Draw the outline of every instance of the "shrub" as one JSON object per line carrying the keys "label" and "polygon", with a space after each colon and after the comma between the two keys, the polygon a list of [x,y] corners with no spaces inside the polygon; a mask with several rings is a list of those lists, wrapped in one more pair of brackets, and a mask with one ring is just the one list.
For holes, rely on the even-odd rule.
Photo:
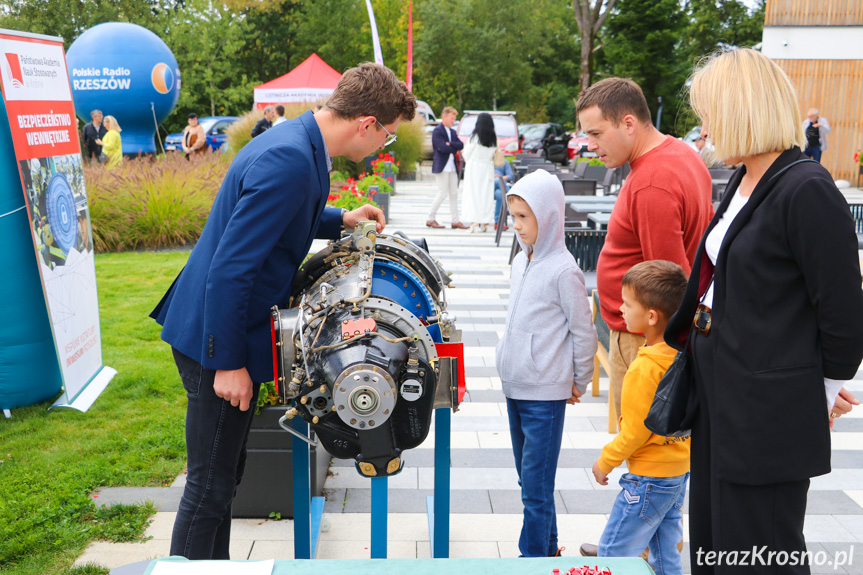
{"label": "shrub", "polygon": [[331,190],[326,204],[331,207],[342,208],[351,211],[365,204],[371,204],[377,207],[377,205],[372,198],[373,194],[368,193],[367,186],[365,191],[360,189],[357,182],[350,177],[341,188],[340,190],[333,190],[331,185]]}
{"label": "shrub", "polygon": [[[251,139],[251,130],[258,121],[263,118],[263,110],[257,109],[253,109],[242,116],[230,126],[226,131],[229,152],[234,155],[246,145]],[[312,110],[317,106],[325,103],[327,99],[322,99],[312,102],[290,103],[282,104],[285,108],[285,119],[291,119],[296,118],[307,111]]]}
{"label": "shrub", "polygon": [[97,252],[110,252],[134,249],[149,249],[181,246],[198,240],[205,224],[214,198],[230,164],[219,154],[208,154],[186,158],[179,154],[171,154],[154,160],[146,158],[131,160],[110,171],[100,164],[92,164],[84,168],[95,248]]}
{"label": "shrub", "polygon": [[404,171],[413,173],[416,169],[416,164],[420,160],[424,135],[424,122],[421,116],[417,116],[412,122],[401,122],[396,132],[398,137],[397,141],[386,148],[386,151],[392,153],[395,159],[399,161]]}

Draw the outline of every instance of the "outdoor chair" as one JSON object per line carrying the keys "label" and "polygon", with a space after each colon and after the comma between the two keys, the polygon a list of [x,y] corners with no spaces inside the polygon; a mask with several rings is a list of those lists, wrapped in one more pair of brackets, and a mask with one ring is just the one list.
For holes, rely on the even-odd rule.
{"label": "outdoor chair", "polygon": [[578,157],[574,161],[575,163],[573,167],[572,172],[577,178],[583,178],[586,170],[588,166],[588,162],[578,162]]}
{"label": "outdoor chair", "polygon": [[616,169],[607,169],[601,184],[597,184],[597,187],[603,191],[603,195],[612,195],[612,185],[615,179]]}
{"label": "outdoor chair", "polygon": [[596,195],[597,182],[595,180],[575,179],[563,180],[562,184],[565,196],[587,196]]}
{"label": "outdoor chair", "polygon": [[608,169],[603,165],[594,165],[592,166],[588,165],[583,175],[583,179],[590,179],[595,180],[599,182],[604,180],[606,173]]}

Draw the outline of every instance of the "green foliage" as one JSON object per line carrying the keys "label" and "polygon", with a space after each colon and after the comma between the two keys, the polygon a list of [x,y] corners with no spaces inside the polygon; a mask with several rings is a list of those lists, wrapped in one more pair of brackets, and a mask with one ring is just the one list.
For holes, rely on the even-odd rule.
{"label": "green foliage", "polygon": [[396,141],[386,148],[386,152],[390,152],[399,162],[402,168],[406,171],[411,172],[416,170],[416,164],[420,160],[424,135],[424,122],[421,117],[417,116],[412,122],[400,122],[396,133],[398,137]]}
{"label": "green foliage", "polygon": [[201,234],[214,198],[227,170],[228,162],[220,153],[185,158],[179,154],[170,154],[153,161],[145,158],[128,161],[110,171],[100,164],[85,165],[84,172],[87,186],[95,250],[101,252],[162,248],[180,246],[195,242]]}
{"label": "green foliage", "polygon": [[[141,537],[151,507],[122,507],[96,511],[93,494],[101,486],[163,486],[173,481],[184,469],[185,455],[183,420],[186,400],[168,346],[159,339],[160,327],[146,316],[187,260],[188,252],[104,254],[96,256],[104,363],[118,370],[118,374],[86,414],[71,409],[46,411],[51,401],[13,410],[13,417],[0,426],[0,549],[0,571],[5,575],[43,575],[47,573],[65,573],[92,540],[100,536],[113,540],[135,540]],[[96,565],[72,571],[75,575],[102,573]]]}
{"label": "green foliage", "polygon": [[663,109],[662,129],[673,124],[669,120],[680,105],[680,91],[689,70],[680,59],[668,58],[668,54],[673,54],[684,28],[684,14],[678,0],[618,0],[601,39],[605,45],[604,56],[611,75],[630,78],[642,88],[655,124],[661,100]]}
{"label": "green foliage", "polygon": [[108,507],[98,507],[92,517],[83,517],[83,521],[89,521],[92,525],[90,532],[94,538],[112,542],[118,542],[145,541],[142,535],[151,522],[151,517],[157,510],[152,503],[148,502],[142,505],[131,505],[119,504]]}
{"label": "green foliage", "polygon": [[275,383],[272,380],[261,384],[259,395],[257,399],[256,415],[260,413],[260,408],[266,406],[273,406],[278,404],[278,397],[276,393]]}
{"label": "green foliage", "polygon": [[[391,184],[384,176],[375,174],[371,175],[367,175],[361,174],[360,179],[355,184],[358,190],[368,194],[370,186],[374,185],[378,186],[378,193],[392,194],[394,190],[393,186]],[[348,180],[348,184],[353,183],[353,180]]]}

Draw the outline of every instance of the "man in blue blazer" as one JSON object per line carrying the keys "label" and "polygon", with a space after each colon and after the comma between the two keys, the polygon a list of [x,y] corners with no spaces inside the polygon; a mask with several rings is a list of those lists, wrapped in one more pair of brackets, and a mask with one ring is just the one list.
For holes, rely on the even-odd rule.
{"label": "man in blue blazer", "polygon": [[433,163],[432,172],[435,176],[438,188],[438,193],[432,205],[427,221],[426,226],[434,228],[444,228],[435,219],[437,211],[444,200],[448,197],[451,216],[451,224],[453,228],[466,229],[465,225],[460,222],[458,212],[458,177],[456,155],[464,146],[453,128],[458,112],[453,108],[448,106],[443,109],[441,116],[441,123],[432,131]]}
{"label": "man in blue blazer", "polygon": [[314,238],[338,238],[341,227],[353,228],[359,220],[376,220],[380,232],[385,223],[382,211],[367,204],[351,212],[325,207],[329,191],[330,156],[344,156],[356,162],[394,141],[398,122],[413,120],[417,100],[388,68],[369,62],[346,71],[324,109],[286,122],[252,140],[237,154],[216,197],[205,228],[186,265],[150,316],[163,326],[162,337],[171,347],[188,399],[186,429],[188,468],[186,485],[174,527],[170,553],[193,559],[229,559],[231,504],[245,464],[247,439],[260,384],[273,379],[269,308],[288,301],[294,277]]}

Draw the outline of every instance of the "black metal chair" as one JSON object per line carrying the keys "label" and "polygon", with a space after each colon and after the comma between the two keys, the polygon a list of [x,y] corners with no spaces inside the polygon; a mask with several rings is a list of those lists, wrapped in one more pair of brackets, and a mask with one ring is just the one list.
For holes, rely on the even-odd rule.
{"label": "black metal chair", "polygon": [[552,163],[532,163],[527,166],[526,173],[531,173],[540,169],[544,169],[550,173],[557,173],[558,169],[557,165]]}
{"label": "black metal chair", "polygon": [[572,172],[577,178],[583,178],[586,170],[588,166],[588,162],[578,162],[576,157],[575,162],[576,162],[573,167]]}
{"label": "black metal chair", "polygon": [[503,178],[503,176],[498,175],[497,177],[500,184],[502,198],[500,211],[497,216],[495,239],[496,246],[500,246],[501,237],[508,218],[508,203],[506,197],[509,187],[507,183]]}
{"label": "black metal chair", "polygon": [[602,190],[604,195],[612,195],[612,187],[614,182],[616,178],[616,171],[618,170],[611,168],[613,169],[607,169],[601,184],[597,184],[597,187]]}
{"label": "black metal chair", "polygon": [[590,179],[598,181],[603,181],[605,177],[606,173],[608,169],[603,165],[588,165],[583,175],[583,179]]}
{"label": "black metal chair", "polygon": [[[564,228],[564,238],[567,249],[573,256],[583,272],[592,272],[596,271],[598,259],[604,243],[607,231],[576,228]],[[514,236],[509,262],[510,264],[521,249],[518,239]]]}
{"label": "black metal chair", "polygon": [[585,196],[596,195],[597,182],[595,180],[575,179],[570,180],[563,180],[562,184],[565,196]]}

